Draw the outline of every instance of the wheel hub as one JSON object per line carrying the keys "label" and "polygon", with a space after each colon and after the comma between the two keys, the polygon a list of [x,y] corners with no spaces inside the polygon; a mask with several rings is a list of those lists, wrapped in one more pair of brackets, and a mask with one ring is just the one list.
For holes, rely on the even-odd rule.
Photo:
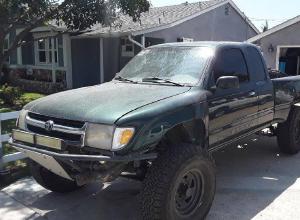
{"label": "wheel hub", "polygon": [[188,216],[192,214],[201,204],[202,193],[203,187],[203,183],[201,174],[198,170],[194,170],[189,172],[182,176],[180,180],[176,191],[175,200],[176,209],[179,214],[183,216]]}

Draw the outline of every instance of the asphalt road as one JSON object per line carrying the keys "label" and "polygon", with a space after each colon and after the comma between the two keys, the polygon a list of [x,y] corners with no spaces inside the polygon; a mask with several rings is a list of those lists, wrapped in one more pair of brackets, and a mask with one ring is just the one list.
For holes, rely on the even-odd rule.
{"label": "asphalt road", "polygon": [[[213,206],[207,219],[212,220],[226,219],[230,220],[259,219],[274,220],[278,219],[291,220],[300,219],[300,154],[295,156],[287,156],[279,153],[275,138],[260,138],[253,136],[252,138],[242,141],[214,154],[217,167],[217,191]],[[66,219],[87,220],[109,220],[128,219],[132,220],[139,219],[138,202],[137,197],[140,187],[138,182],[128,180],[120,178],[111,184],[93,184],[77,192],[62,196],[48,191],[39,186],[31,179],[24,179],[17,182],[0,191],[0,219],[9,220],[29,219],[40,220],[62,220]]]}

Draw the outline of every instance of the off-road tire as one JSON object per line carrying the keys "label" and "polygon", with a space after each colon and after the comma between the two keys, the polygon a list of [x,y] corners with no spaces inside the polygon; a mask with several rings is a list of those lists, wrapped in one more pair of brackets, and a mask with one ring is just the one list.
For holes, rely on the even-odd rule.
{"label": "off-road tire", "polygon": [[290,114],[287,121],[283,123],[278,124],[277,135],[277,141],[281,152],[289,154],[296,154],[299,152],[300,148],[300,112],[298,109],[294,109]]}
{"label": "off-road tire", "polygon": [[[211,207],[214,198],[216,185],[215,166],[213,161],[209,154],[199,146],[188,144],[180,144],[178,145],[169,147],[159,154],[158,158],[153,163],[149,169],[143,182],[142,190],[140,194],[142,217],[145,220],[200,220],[205,218]],[[193,195],[197,195],[197,191],[201,191],[201,198],[195,200],[199,204],[191,206],[189,213],[182,213],[177,201],[182,196],[178,196],[182,182],[180,182],[186,178],[184,175],[191,172],[199,172],[201,175],[201,186],[198,190],[194,191]],[[194,187],[197,181],[194,180]],[[190,201],[194,201],[191,198]]]}
{"label": "off-road tire", "polygon": [[50,171],[32,160],[29,160],[29,165],[31,173],[36,182],[45,188],[53,192],[62,193],[67,193],[75,191],[81,188],[83,186],[78,186],[75,181],[71,181],[55,174]]}

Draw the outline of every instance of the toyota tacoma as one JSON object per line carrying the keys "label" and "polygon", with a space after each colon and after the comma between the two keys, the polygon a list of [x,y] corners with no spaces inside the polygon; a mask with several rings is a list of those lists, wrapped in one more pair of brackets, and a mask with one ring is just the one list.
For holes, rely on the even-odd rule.
{"label": "toyota tacoma", "polygon": [[251,44],[228,42],[192,42],[190,43],[174,43],[158,45],[144,49],[125,66],[111,82],[89,87],[62,92],[28,103],[21,112],[17,122],[17,129],[13,131],[9,144],[29,157],[32,175],[39,184],[52,191],[63,193],[74,191],[93,181],[105,182],[112,181],[121,176],[143,180],[140,196],[142,219],[180,220],[185,219],[203,219],[208,213],[214,199],[216,183],[215,167],[211,153],[241,139],[265,129],[277,137],[280,150],[291,155],[300,151],[300,76],[270,79],[266,65],[259,48]]}

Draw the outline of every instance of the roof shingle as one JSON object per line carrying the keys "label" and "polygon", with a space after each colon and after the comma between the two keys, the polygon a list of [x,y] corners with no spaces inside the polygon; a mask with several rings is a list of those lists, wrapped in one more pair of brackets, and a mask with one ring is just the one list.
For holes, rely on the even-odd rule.
{"label": "roof shingle", "polygon": [[178,5],[159,7],[150,8],[148,12],[141,13],[140,21],[134,22],[131,17],[125,15],[121,15],[117,21],[119,25],[110,27],[102,27],[102,25],[94,25],[89,32],[82,34],[88,36],[106,34],[123,33],[127,33],[141,31],[162,26],[170,24],[198,13],[202,11],[211,7],[227,1],[228,0],[211,0],[207,1],[203,1],[195,3],[183,3]]}

